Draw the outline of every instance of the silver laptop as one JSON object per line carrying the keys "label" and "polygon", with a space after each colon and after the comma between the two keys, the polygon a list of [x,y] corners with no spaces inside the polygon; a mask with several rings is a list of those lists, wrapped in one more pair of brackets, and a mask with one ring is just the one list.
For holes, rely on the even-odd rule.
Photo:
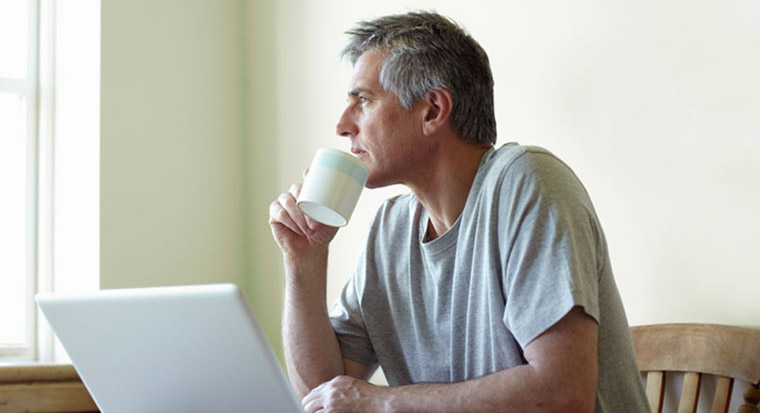
{"label": "silver laptop", "polygon": [[253,313],[241,292],[232,284],[108,290],[78,294],[38,294],[36,300],[72,361],[99,408],[105,413],[168,412],[302,412],[301,404],[283,373]]}

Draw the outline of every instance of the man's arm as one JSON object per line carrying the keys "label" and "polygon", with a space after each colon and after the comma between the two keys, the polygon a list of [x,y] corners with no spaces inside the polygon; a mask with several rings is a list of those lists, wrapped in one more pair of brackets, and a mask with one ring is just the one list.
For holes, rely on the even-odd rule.
{"label": "man's arm", "polygon": [[283,321],[283,334],[286,364],[291,382],[299,396],[303,397],[314,387],[339,375],[347,375],[358,378],[367,379],[375,369],[349,360],[344,362],[335,334],[329,321],[326,305],[326,275],[328,247],[338,229],[309,221],[297,207],[295,203],[300,187],[295,185],[288,192],[283,194],[270,205],[270,224],[275,239],[283,254],[286,280]]}
{"label": "man's arm", "polygon": [[579,307],[575,307],[558,322],[526,346],[524,354],[528,363],[475,379],[451,384],[421,384],[398,387],[377,387],[363,381],[344,376],[340,376],[314,389],[303,401],[306,411],[374,411],[505,412],[589,412],[594,410],[598,375],[598,331],[596,322]]}
{"label": "man's arm", "polygon": [[290,380],[299,396],[302,397],[319,384],[345,372],[337,340],[328,318],[325,302],[325,279],[327,251],[320,258],[296,260],[285,258],[285,266],[286,280],[283,319],[283,335],[286,364]]}

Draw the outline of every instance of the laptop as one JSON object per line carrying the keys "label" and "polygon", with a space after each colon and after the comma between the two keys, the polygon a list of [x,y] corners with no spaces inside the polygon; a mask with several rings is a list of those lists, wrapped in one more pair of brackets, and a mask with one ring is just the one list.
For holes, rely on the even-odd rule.
{"label": "laptop", "polygon": [[301,404],[282,371],[252,311],[240,290],[233,284],[105,290],[87,293],[41,293],[36,296],[37,302],[100,410],[107,413],[166,412],[303,412]]}

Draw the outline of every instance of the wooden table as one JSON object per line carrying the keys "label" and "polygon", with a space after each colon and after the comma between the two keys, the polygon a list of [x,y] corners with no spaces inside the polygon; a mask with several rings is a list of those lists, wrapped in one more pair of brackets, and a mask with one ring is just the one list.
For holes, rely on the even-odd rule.
{"label": "wooden table", "polygon": [[98,412],[98,408],[92,399],[73,366],[66,364],[26,364],[22,365],[10,364],[0,364],[0,412]]}

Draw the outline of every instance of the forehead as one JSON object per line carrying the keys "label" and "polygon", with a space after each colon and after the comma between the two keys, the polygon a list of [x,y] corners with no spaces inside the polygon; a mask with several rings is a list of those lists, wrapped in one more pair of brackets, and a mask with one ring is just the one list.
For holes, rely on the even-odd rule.
{"label": "forehead", "polygon": [[379,80],[382,65],[389,53],[382,50],[371,50],[362,54],[356,62],[350,82],[350,90],[358,89],[383,90]]}

